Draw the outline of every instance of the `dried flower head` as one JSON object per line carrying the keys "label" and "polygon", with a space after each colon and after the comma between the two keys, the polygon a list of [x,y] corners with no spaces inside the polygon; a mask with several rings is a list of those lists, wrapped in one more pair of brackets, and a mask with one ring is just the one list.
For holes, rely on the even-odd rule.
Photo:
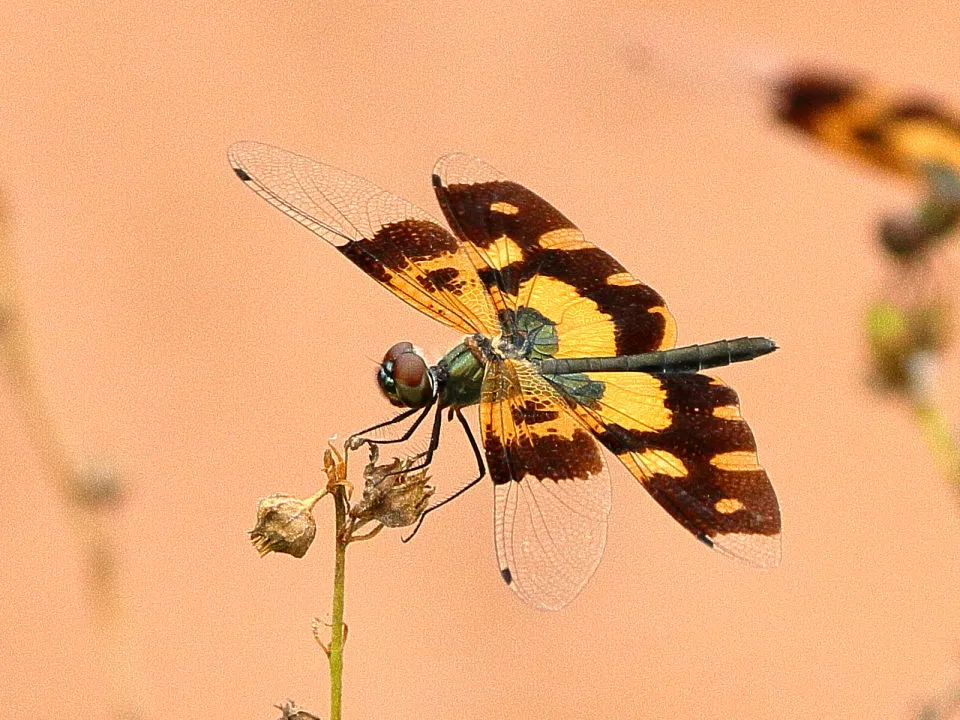
{"label": "dried flower head", "polygon": [[873,304],[867,315],[867,331],[872,359],[872,373],[878,384],[884,389],[910,395],[924,394],[930,390],[934,378],[937,358],[948,343],[951,335],[949,304],[938,298],[905,307],[889,301],[880,301]]}
{"label": "dried flower head", "polygon": [[955,229],[960,219],[960,206],[955,201],[948,202],[936,198],[926,200],[914,209],[891,214],[881,221],[879,231],[881,245],[894,259],[902,261],[914,261],[926,256],[928,251]]}
{"label": "dried flower head", "polygon": [[120,474],[113,468],[100,464],[91,464],[75,470],[70,480],[70,490],[73,500],[79,505],[94,509],[103,509],[116,507],[123,501],[125,491]]}
{"label": "dried flower head", "polygon": [[282,715],[278,720],[320,720],[319,717],[298,707],[293,701],[289,700],[282,705],[274,706],[281,711]]}
{"label": "dried flower head", "polygon": [[342,486],[347,489],[348,495],[352,494],[352,485],[347,479],[347,466],[344,457],[330,441],[329,448],[325,451],[323,460],[324,466],[324,471],[328,478],[327,487],[326,485],[327,492],[333,492],[337,486]]}
{"label": "dried flower head", "polygon": [[364,484],[363,498],[351,510],[351,515],[358,520],[375,520],[388,527],[404,527],[414,524],[425,511],[435,489],[427,484],[429,479],[424,468],[412,471],[406,470],[417,463],[417,458],[396,458],[385,464],[377,465],[378,453],[376,446],[371,446],[370,460],[364,470]]}
{"label": "dried flower head", "polygon": [[275,494],[261,500],[258,507],[256,527],[250,531],[251,541],[262,557],[271,552],[286,553],[298,558],[303,557],[313,541],[316,533],[316,525],[312,512],[315,500],[303,500],[283,494]]}

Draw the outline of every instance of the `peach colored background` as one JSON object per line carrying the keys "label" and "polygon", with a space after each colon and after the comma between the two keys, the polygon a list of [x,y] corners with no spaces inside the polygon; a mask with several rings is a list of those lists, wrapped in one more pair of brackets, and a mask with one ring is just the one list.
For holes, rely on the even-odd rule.
{"label": "peach colored background", "polygon": [[[275,718],[274,704],[289,697],[326,716],[326,665],[310,634],[310,618],[329,611],[330,543],[324,531],[307,558],[258,557],[246,541],[257,497],[281,490],[306,494],[316,489],[325,438],[386,417],[368,362],[396,340],[413,339],[435,357],[459,338],[398,302],[241,185],[226,164],[225,149],[238,138],[272,142],[362,174],[436,212],[427,176],[436,156],[455,149],[475,153],[541,193],[669,300],[685,342],[767,333],[784,348],[770,358],[722,373],[739,391],[784,509],[785,563],[777,572],[754,572],[706,551],[663,513],[622,469],[614,469],[615,503],[605,561],[579,600],[558,615],[530,611],[501,584],[493,557],[490,486],[484,485],[433,518],[410,546],[393,533],[350,551],[345,716],[392,718],[884,718],[907,717],[958,678],[960,523],[955,501],[902,410],[865,389],[860,317],[881,282],[883,266],[869,236],[876,213],[905,196],[902,189],[823,155],[771,127],[760,106],[682,56],[702,52],[696,36],[676,44],[677,63],[631,59],[619,42],[662,20],[805,60],[825,59],[900,86],[930,88],[959,108],[960,14],[953,1],[689,2],[303,2],[194,0],[66,3],[38,0],[0,6],[0,137],[4,149],[0,183],[14,210],[15,247],[42,380],[71,452],[116,461],[133,487],[120,519],[132,673],[144,718]],[[105,717],[109,688],[98,665],[76,550],[5,390],[0,396],[4,501],[0,502],[0,716]],[[434,472],[461,473],[467,447],[451,433]],[[27,529],[24,506],[51,507]]]}

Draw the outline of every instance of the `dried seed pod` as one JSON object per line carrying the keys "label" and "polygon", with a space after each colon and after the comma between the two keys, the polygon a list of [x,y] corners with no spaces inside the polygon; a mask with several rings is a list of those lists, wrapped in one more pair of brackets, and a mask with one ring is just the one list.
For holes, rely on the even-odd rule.
{"label": "dried seed pod", "polygon": [[298,558],[303,557],[313,541],[316,533],[316,524],[312,514],[313,504],[288,495],[275,494],[261,500],[258,507],[256,527],[250,531],[251,541],[262,557],[271,552],[286,553]]}

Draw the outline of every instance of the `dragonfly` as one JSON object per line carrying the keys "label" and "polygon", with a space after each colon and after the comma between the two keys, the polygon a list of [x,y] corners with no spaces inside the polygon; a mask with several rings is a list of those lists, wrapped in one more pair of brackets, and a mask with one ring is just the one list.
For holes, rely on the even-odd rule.
{"label": "dragonfly", "polygon": [[[465,154],[450,154],[438,160],[431,179],[448,227],[405,200],[347,172],[274,146],[246,141],[232,145],[228,155],[236,175],[258,195],[325,240],[377,282],[411,306],[460,333],[463,339],[432,366],[408,340],[392,345],[377,368],[380,392],[401,412],[363,433],[414,418],[399,440],[409,438],[432,412],[432,433],[422,464],[431,463],[444,420],[460,422],[477,460],[477,476],[429,512],[490,475],[494,489],[494,537],[501,578],[521,599],[540,609],[561,609],[577,596],[595,572],[605,547],[611,500],[610,474],[601,447],[613,453],[663,508],[702,543],[759,568],[779,565],[781,554],[781,519],[776,493],[758,459],[754,436],[743,418],[735,390],[700,370],[755,358],[777,349],[767,338],[749,337],[675,348],[676,324],[662,297],[597,246],[552,205],[481,160]],[[462,411],[478,405],[481,443],[477,442]]]}
{"label": "dragonfly", "polygon": [[889,250],[902,257],[908,257],[955,229],[960,219],[960,118],[932,100],[916,96],[898,96],[859,78],[827,72],[799,71],[785,77],[774,85],[773,99],[776,117],[782,123],[835,152],[891,174],[908,179],[918,185],[922,194],[914,227],[904,228],[896,216],[884,219],[881,225],[881,237]]}

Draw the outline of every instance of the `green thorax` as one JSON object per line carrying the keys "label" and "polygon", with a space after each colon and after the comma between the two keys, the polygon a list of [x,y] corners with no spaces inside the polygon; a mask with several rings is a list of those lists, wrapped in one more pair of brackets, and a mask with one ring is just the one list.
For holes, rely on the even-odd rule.
{"label": "green thorax", "polygon": [[464,407],[476,404],[480,401],[480,395],[484,372],[484,366],[473,354],[465,343],[460,343],[442,358],[434,371],[438,376],[441,386],[439,401],[442,407]]}
{"label": "green thorax", "polygon": [[[479,336],[472,336],[454,348],[441,359],[435,369],[440,385],[440,404],[444,407],[464,407],[479,403],[484,374],[484,354],[491,361],[504,358],[526,359],[537,363],[544,359],[554,357],[559,348],[556,324],[533,308],[519,307],[515,313],[510,324],[514,330],[493,341]],[[581,402],[591,403],[603,394],[603,385],[582,374],[572,374],[559,376],[543,376],[558,389]],[[478,340],[481,347],[478,353]]]}

